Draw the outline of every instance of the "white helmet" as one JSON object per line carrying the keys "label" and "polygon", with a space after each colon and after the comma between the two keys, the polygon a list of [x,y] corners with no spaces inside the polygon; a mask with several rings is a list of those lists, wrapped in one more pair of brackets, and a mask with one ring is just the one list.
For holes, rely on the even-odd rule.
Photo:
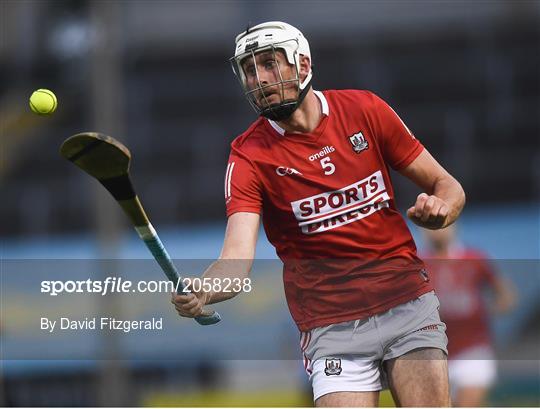
{"label": "white helmet", "polygon": [[[239,34],[235,40],[235,55],[230,59],[234,73],[238,78],[249,102],[258,113],[271,119],[278,120],[287,119],[300,104],[307,93],[312,76],[311,66],[308,74],[304,80],[300,82],[300,55],[308,56],[311,63],[311,55],[308,41],[300,31],[291,25],[283,22],[273,21],[259,24]],[[265,51],[274,51],[278,49],[284,52],[288,62],[295,67],[296,77],[292,79],[283,79],[279,71],[280,81],[263,86],[260,81],[255,89],[249,89],[247,85],[246,76],[241,64],[248,57],[255,59],[255,54]],[[257,104],[256,93],[261,93],[264,97],[264,88],[279,86],[282,91],[280,104],[268,104],[263,108]],[[293,100],[284,100],[283,84],[296,82],[298,90],[297,98]]]}

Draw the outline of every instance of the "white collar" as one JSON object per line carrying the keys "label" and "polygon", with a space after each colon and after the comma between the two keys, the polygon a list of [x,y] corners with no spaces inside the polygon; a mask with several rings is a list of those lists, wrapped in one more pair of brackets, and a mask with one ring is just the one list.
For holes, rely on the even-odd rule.
{"label": "white collar", "polygon": [[[314,93],[318,98],[320,102],[322,110],[322,114],[328,116],[329,114],[329,107],[326,99],[324,95],[321,91],[319,91],[313,90]],[[285,134],[285,130],[276,123],[275,121],[268,119],[268,120],[270,124],[279,134],[283,136]]]}

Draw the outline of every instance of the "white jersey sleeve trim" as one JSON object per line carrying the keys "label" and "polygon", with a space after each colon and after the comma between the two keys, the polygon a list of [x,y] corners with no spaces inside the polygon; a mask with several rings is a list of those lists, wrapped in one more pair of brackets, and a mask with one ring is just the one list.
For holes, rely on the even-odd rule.
{"label": "white jersey sleeve trim", "polygon": [[225,198],[227,199],[231,197],[231,183],[232,175],[235,164],[235,162],[232,162],[228,164],[226,172],[225,183],[224,189],[225,191]]}

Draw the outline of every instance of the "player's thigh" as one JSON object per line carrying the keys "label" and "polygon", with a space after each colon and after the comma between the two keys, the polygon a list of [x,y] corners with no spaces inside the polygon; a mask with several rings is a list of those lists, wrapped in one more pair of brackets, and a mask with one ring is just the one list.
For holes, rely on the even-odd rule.
{"label": "player's thigh", "polygon": [[337,392],[329,393],[318,398],[315,402],[315,407],[374,407],[378,406],[379,395],[379,391],[374,391],[370,392]]}
{"label": "player's thigh", "polygon": [[389,386],[393,396],[399,406],[436,406],[443,407],[450,406],[450,399],[448,379],[448,368],[446,355],[442,350],[435,348],[421,348],[407,353],[397,358],[389,360],[385,363]]}

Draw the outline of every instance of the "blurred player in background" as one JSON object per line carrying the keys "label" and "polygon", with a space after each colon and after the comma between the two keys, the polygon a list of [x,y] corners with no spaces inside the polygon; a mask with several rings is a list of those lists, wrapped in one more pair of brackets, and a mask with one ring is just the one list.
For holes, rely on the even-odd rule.
{"label": "blurred player in background", "polygon": [[449,372],[452,395],[452,402],[455,406],[468,407],[484,406],[487,394],[496,377],[496,364],[489,327],[488,314],[484,291],[489,290],[493,296],[491,312],[500,314],[508,312],[515,304],[515,292],[512,284],[496,273],[484,254],[474,249],[466,247],[457,239],[455,225],[443,229],[425,231],[429,253],[424,255],[429,274],[441,303],[440,314],[447,327],[449,358]]}
{"label": "blurred player in background", "polygon": [[[225,193],[228,221],[221,257],[203,274],[205,278],[247,278],[253,260],[261,216],[268,237],[284,264],[284,286],[289,309],[301,333],[301,347],[317,406],[376,406],[386,378],[397,404],[404,406],[449,406],[449,396],[444,325],[438,316],[438,301],[428,280],[411,235],[396,206],[389,171],[390,166],[417,184],[423,191],[406,215],[420,226],[436,229],[451,225],[461,212],[465,199],[462,187],[424,148],[389,105],[368,90],[314,91],[311,86],[312,62],[308,41],[299,30],[283,22],[266,22],[249,29],[237,36],[232,65],[248,100],[260,117],[241,135],[233,141],[225,179]],[[172,297],[179,315],[190,317],[204,314],[203,306],[232,298],[236,293],[215,290]]]}

